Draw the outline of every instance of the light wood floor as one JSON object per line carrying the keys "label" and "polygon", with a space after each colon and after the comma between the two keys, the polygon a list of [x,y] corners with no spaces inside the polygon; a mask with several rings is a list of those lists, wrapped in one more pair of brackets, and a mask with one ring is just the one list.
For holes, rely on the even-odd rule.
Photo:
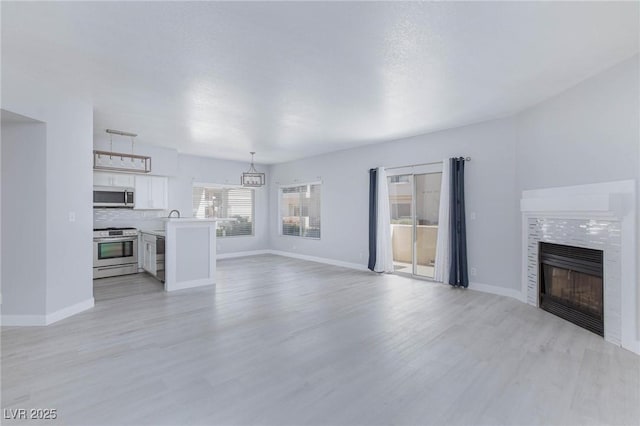
{"label": "light wood floor", "polygon": [[373,425],[480,424],[638,424],[640,420],[640,358],[546,312],[507,298],[390,275],[384,276],[269,255],[218,261],[218,288],[187,290],[166,294],[158,282],[144,275],[99,280],[95,286],[96,308],[47,327],[2,329],[2,408],[57,408],[58,420],[36,424],[149,424]]}

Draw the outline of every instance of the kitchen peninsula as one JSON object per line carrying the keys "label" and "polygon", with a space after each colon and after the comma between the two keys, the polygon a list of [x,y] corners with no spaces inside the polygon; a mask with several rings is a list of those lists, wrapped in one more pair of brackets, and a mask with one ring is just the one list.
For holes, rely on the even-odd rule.
{"label": "kitchen peninsula", "polygon": [[165,291],[172,291],[215,284],[216,264],[216,219],[178,218],[166,218],[165,223]]}

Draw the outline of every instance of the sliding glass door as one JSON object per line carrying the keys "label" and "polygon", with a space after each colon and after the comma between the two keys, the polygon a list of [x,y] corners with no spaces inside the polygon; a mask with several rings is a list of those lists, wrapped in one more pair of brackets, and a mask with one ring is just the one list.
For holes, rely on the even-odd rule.
{"label": "sliding glass door", "polygon": [[402,174],[388,177],[391,225],[392,244],[395,272],[428,278],[433,278],[435,260],[440,196],[441,172],[430,172],[432,173]]}

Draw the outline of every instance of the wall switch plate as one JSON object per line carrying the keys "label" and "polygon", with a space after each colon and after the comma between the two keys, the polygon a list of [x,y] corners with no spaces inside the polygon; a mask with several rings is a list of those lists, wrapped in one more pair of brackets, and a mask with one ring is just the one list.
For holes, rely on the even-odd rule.
{"label": "wall switch plate", "polygon": [[475,267],[472,267],[470,270],[470,274],[471,276],[475,276],[477,275],[477,271]]}
{"label": "wall switch plate", "polygon": [[470,215],[470,220],[476,220],[476,212],[471,212]]}
{"label": "wall switch plate", "polygon": [[68,215],[68,221],[71,222],[75,222],[76,218],[76,213],[74,212],[69,212]]}

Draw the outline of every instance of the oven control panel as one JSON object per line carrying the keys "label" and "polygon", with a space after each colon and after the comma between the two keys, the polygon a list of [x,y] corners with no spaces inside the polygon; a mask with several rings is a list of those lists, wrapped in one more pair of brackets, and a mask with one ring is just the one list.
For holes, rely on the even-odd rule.
{"label": "oven control panel", "polygon": [[104,238],[115,237],[132,236],[136,236],[138,232],[136,228],[127,228],[125,229],[98,229],[94,230],[93,234],[94,238]]}

